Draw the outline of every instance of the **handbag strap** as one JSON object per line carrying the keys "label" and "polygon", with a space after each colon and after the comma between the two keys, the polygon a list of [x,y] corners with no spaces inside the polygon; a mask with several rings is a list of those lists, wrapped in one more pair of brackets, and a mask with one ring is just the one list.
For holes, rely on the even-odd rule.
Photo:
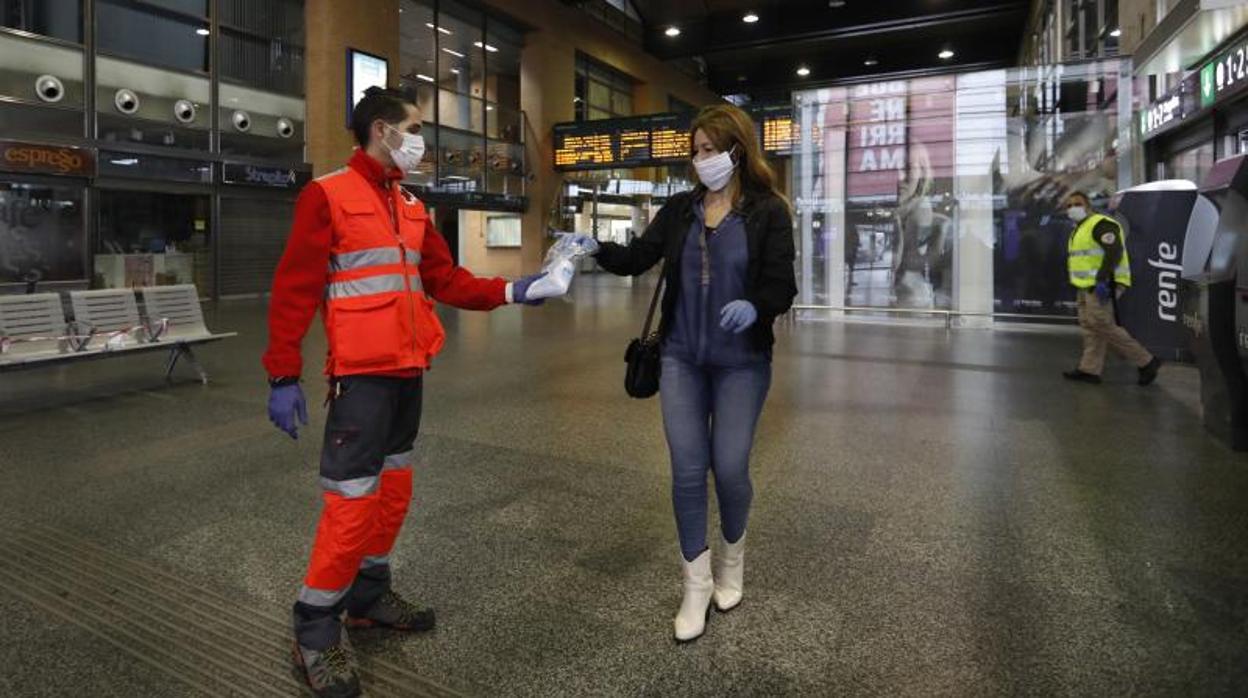
{"label": "handbag strap", "polygon": [[650,336],[655,313],[665,280],[665,275],[661,270],[659,280],[650,303],[649,308],[641,337],[644,340]]}

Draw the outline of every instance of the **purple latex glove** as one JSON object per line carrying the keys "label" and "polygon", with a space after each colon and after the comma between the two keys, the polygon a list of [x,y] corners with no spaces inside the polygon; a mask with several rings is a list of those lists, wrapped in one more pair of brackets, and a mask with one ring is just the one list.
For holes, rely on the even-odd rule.
{"label": "purple latex glove", "polygon": [[720,328],[738,334],[742,333],[757,321],[757,312],[755,308],[748,300],[735,300],[725,305],[721,310]]}
{"label": "purple latex glove", "polygon": [[298,426],[296,419],[306,427],[308,420],[306,400],[300,387],[296,382],[288,385],[272,387],[268,405],[268,410],[270,421],[281,430],[289,435],[294,439],[298,439]]}
{"label": "purple latex glove", "polygon": [[528,299],[526,294],[530,286],[538,280],[546,276],[545,272],[538,274],[530,275],[513,282],[512,293],[514,302],[532,306],[541,306],[545,301],[545,299]]}
{"label": "purple latex glove", "polygon": [[1094,286],[1094,292],[1098,299],[1103,303],[1108,302],[1111,298],[1113,291],[1108,282],[1100,281]]}

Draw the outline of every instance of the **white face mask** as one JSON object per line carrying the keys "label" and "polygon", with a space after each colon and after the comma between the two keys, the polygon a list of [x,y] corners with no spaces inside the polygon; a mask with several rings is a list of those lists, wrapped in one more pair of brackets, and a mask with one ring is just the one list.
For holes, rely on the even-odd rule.
{"label": "white face mask", "polygon": [[1067,208],[1067,216],[1073,221],[1077,223],[1081,222],[1088,217],[1086,208],[1082,206],[1072,206]]}
{"label": "white face mask", "polygon": [[[423,136],[419,134],[404,133],[387,124],[387,128],[401,136],[402,140],[401,145],[397,148],[390,148],[389,153],[397,168],[405,172],[412,172],[416,170],[423,158],[425,147]],[[387,148],[390,143],[386,142]]]}
{"label": "white face mask", "polygon": [[731,151],[717,154],[700,160],[694,159],[693,164],[699,179],[710,191],[721,191],[731,179],[736,166],[731,156]]}

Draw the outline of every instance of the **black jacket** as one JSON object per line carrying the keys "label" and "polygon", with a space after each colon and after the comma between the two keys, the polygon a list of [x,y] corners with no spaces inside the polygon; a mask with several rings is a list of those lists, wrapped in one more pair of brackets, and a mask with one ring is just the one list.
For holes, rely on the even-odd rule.
{"label": "black jacket", "polygon": [[[797,293],[794,264],[795,252],[792,218],[787,204],[775,195],[752,196],[747,194],[740,207],[740,213],[744,216],[748,249],[748,261],[745,298],[758,312],[758,320],[749,330],[755,348],[766,353],[774,344],[774,319],[788,311]],[[661,304],[663,314],[658,330],[664,339],[670,334],[681,285],[681,258],[689,231],[695,219],[694,204],[702,195],[703,189],[675,194],[662,208],[642,236],[625,246],[604,242],[596,256],[599,265],[613,274],[637,276],[646,272],[662,259],[664,263],[662,273],[666,283]]]}

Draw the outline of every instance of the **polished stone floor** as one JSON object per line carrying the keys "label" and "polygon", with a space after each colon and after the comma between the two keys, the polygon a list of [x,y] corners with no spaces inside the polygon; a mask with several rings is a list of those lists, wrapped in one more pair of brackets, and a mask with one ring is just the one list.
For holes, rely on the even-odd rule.
{"label": "polished stone floor", "polygon": [[[1133,385],[1133,369],[1116,363],[1102,387],[1067,384],[1057,375],[1075,360],[1079,338],[1069,330],[966,330],[807,319],[781,327],[774,385],[753,456],[757,504],[750,525],[746,601],[736,612],[713,617],[706,637],[686,647],[672,644],[670,620],[679,599],[678,555],[668,496],[668,463],[656,401],[630,401],[621,390],[622,352],[644,309],[648,289],[585,278],[571,301],[481,315],[445,311],[449,347],[429,376],[414,509],[396,552],[397,588],[438,607],[440,628],[426,636],[354,635],[378,694],[559,695],[1243,695],[1248,689],[1248,456],[1231,453],[1201,431],[1195,370],[1169,366],[1151,390]],[[306,560],[318,506],[315,468],[321,385],[309,380],[313,424],[297,444],[276,433],[264,417],[266,391],[258,361],[265,337],[261,302],[234,300],[209,309],[209,324],[243,336],[200,352],[214,382],[162,384],[160,357],[148,356],[0,377],[0,696],[297,695],[285,668],[285,615]],[[317,328],[305,347],[314,369],[325,346]]]}

